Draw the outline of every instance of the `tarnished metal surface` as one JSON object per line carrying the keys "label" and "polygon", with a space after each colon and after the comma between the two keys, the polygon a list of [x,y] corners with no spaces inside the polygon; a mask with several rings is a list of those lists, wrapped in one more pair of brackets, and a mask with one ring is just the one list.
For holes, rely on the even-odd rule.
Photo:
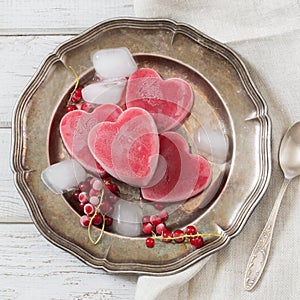
{"label": "tarnished metal surface", "polygon": [[[169,274],[177,272],[223,247],[235,236],[239,233],[249,216],[267,188],[271,171],[270,154],[270,141],[271,125],[267,112],[267,106],[254,86],[243,63],[232,50],[208,37],[188,25],[165,19],[145,19],[123,18],[109,20],[101,23],[63,44],[47,57],[21,96],[14,111],[13,128],[12,164],[16,185],[26,204],[37,227],[44,236],[58,246],[72,253],[93,267],[100,268],[113,272],[126,272],[156,274]],[[152,67],[165,78],[179,77],[189,82],[194,90],[195,102],[191,115],[179,131],[190,141],[191,149],[196,152],[191,139],[195,130],[201,124],[228,135],[230,146],[226,163],[222,165],[215,163],[213,157],[208,157],[213,167],[213,182],[205,192],[181,205],[176,205],[176,214],[170,217],[170,226],[176,227],[185,226],[192,223],[204,233],[218,233],[221,237],[208,240],[203,248],[195,250],[188,244],[177,244],[157,243],[154,249],[145,248],[145,237],[132,238],[122,237],[112,232],[105,232],[103,239],[96,246],[89,242],[86,229],[82,228],[79,222],[79,214],[70,204],[67,196],[58,196],[51,193],[43,184],[40,177],[42,171],[50,164],[63,160],[67,157],[59,135],[58,124],[65,111],[66,102],[74,84],[74,77],[68,66],[72,66],[78,73],[82,84],[92,77],[93,72],[90,54],[99,48],[128,47],[140,67]],[[219,176],[224,167],[223,176]]]}

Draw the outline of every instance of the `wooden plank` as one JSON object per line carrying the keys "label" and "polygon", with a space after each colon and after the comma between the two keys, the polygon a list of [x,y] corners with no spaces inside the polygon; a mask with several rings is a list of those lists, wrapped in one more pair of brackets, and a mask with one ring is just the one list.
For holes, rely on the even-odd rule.
{"label": "wooden plank", "polygon": [[0,223],[30,222],[31,220],[24,203],[17,191],[14,185],[13,180],[12,173],[10,167],[10,151],[11,129],[6,129],[0,128],[0,155],[1,159],[0,178],[0,204],[1,208],[0,213]]}
{"label": "wooden plank", "polygon": [[105,300],[118,299],[133,299],[137,277],[134,275],[113,275],[101,270],[94,269],[86,265],[75,257],[51,244],[44,238],[40,234],[32,224],[0,224],[0,291],[1,299],[78,299],[101,299]]}
{"label": "wooden plank", "polygon": [[133,4],[133,0],[113,0],[107,1],[103,0],[99,1],[89,0],[84,1],[74,0],[64,0],[66,1],[54,0],[50,1],[44,0],[37,1],[31,0],[26,1],[4,0],[0,0],[0,35],[6,35],[51,34],[63,34],[78,33],[87,28],[103,20],[114,17],[127,16],[134,16]]}
{"label": "wooden plank", "polygon": [[0,104],[0,127],[11,127],[11,117],[13,109],[21,93],[36,71],[44,58],[60,44],[70,38],[72,36],[28,36],[6,37],[0,36],[0,64],[2,67],[0,74],[0,83],[2,94]]}

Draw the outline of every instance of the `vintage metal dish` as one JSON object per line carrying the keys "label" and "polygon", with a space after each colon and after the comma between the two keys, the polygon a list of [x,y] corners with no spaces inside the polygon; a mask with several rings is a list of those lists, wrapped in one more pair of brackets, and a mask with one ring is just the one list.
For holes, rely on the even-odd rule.
{"label": "vintage metal dish", "polygon": [[[188,25],[165,19],[147,19],[124,18],[109,20],[96,25],[74,38],[64,43],[46,58],[18,101],[14,112],[13,127],[12,165],[16,185],[26,204],[35,224],[42,234],[53,243],[78,257],[91,266],[113,272],[123,272],[155,274],[170,274],[178,272],[223,247],[240,232],[252,211],[266,190],[271,172],[270,151],[270,140],[271,124],[267,112],[267,105],[256,89],[243,63],[233,51],[210,38]],[[222,165],[222,176],[220,176],[221,165],[214,162],[214,157],[208,157],[212,163],[214,174],[212,185],[204,193],[177,207],[174,216],[170,218],[170,226],[183,226],[193,223],[205,233],[218,233],[220,237],[208,239],[204,247],[194,251],[190,245],[157,243],[154,249],[145,248],[145,237],[128,238],[111,232],[105,232],[100,244],[94,245],[89,241],[86,229],[80,227],[79,214],[71,204],[67,196],[53,195],[43,184],[40,177],[42,171],[50,164],[63,160],[67,157],[59,135],[58,124],[65,111],[66,102],[74,85],[74,76],[68,67],[71,66],[78,72],[82,84],[92,78],[93,70],[89,54],[99,48],[127,47],[133,54],[139,66],[153,67],[165,77],[182,77],[192,85],[195,95],[195,103],[191,116],[180,130],[192,144],[192,136],[195,128],[201,124],[222,132],[228,136],[230,145],[226,163]]]}

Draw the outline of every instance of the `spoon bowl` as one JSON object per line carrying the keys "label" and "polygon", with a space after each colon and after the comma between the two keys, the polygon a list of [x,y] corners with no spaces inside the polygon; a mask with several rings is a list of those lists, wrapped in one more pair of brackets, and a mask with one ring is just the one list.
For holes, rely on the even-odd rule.
{"label": "spoon bowl", "polygon": [[284,180],[281,187],[268,220],[250,256],[246,269],[244,284],[244,288],[249,291],[253,289],[259,280],[262,274],[268,258],[269,253],[276,219],[283,196],[288,185],[293,178],[300,175],[300,122],[297,122],[288,129],[281,142],[279,153],[279,162],[284,175]]}
{"label": "spoon bowl", "polygon": [[293,126],[289,128],[282,140],[280,149],[279,158],[280,164],[285,177],[288,179],[292,179],[295,177],[300,175],[300,122],[296,122]]}

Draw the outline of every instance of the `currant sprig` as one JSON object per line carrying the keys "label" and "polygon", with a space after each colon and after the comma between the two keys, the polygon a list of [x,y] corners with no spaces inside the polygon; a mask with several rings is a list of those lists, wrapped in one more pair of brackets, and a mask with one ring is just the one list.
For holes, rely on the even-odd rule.
{"label": "currant sprig", "polygon": [[[113,212],[114,207],[114,203],[118,200],[118,196],[119,190],[116,184],[111,181],[109,177],[104,171],[100,178],[94,177],[88,177],[86,180],[79,183],[78,188],[73,194],[73,200],[79,204],[77,204],[79,209],[83,213],[80,218],[80,223],[83,227],[87,228],[89,240],[95,245],[99,243],[103,235],[105,229],[112,224],[113,220],[109,215]],[[92,224],[100,228],[100,235],[96,238],[93,237],[92,231],[93,227]],[[107,193],[106,191],[111,191]]]}
{"label": "currant sprig", "polygon": [[154,232],[152,232],[152,238],[157,239],[155,240],[168,241],[177,241],[177,242],[181,240],[182,239],[198,237],[203,237],[201,238],[208,237],[218,237],[221,235],[219,234],[201,233],[193,234],[191,235],[185,234],[173,236],[167,236],[165,237],[161,235],[158,235]]}
{"label": "currant sprig", "polygon": [[146,241],[146,246],[149,248],[153,248],[155,244],[155,240],[158,240],[162,242],[169,243],[171,242],[180,243],[188,242],[196,248],[201,248],[204,244],[204,238],[207,237],[219,237],[220,235],[221,234],[202,233],[198,233],[190,235],[191,234],[180,234],[178,233],[183,231],[179,229],[178,229],[173,232],[173,233],[168,230],[164,231],[163,231],[161,235],[158,235],[154,232],[152,232],[152,236],[147,238]]}
{"label": "currant sprig", "polygon": [[71,112],[71,111],[79,109],[88,112],[92,112],[95,107],[93,104],[85,102],[82,97],[82,92],[83,86],[79,86],[79,77],[77,73],[73,67],[69,66],[70,69],[74,75],[75,79],[75,85],[73,90],[70,94],[69,98],[66,105],[66,112]]}
{"label": "currant sprig", "polygon": [[189,225],[185,228],[185,231],[177,229],[172,232],[166,226],[165,222],[168,218],[168,214],[166,210],[161,210],[158,215],[146,216],[143,217],[143,224],[142,231],[147,235],[151,235],[151,237],[146,238],[146,246],[149,248],[153,248],[156,240],[167,243],[179,243],[188,242],[196,248],[201,248],[204,244],[204,237],[219,237],[221,234],[207,233],[202,233],[198,232],[195,226]]}
{"label": "currant sprig", "polygon": [[[96,207],[94,213],[91,217],[89,221],[88,230],[88,237],[91,242],[95,245],[99,243],[103,235],[105,226],[105,215],[100,209],[101,205],[103,204],[104,188],[102,188],[100,194],[99,199],[99,203]],[[92,238],[91,234],[91,230],[94,218],[98,215],[99,210],[102,217],[102,224],[100,233],[99,237],[95,240]]]}
{"label": "currant sprig", "polygon": [[201,233],[191,234],[193,235],[185,234],[181,234],[181,230],[178,229],[174,231],[172,235],[169,235],[169,233],[160,235],[160,236],[153,232],[151,237],[155,240],[159,240],[165,242],[174,242],[179,243],[188,242],[197,248],[200,248],[204,243],[204,242],[203,238],[208,237],[217,237],[221,236],[219,234]]}

